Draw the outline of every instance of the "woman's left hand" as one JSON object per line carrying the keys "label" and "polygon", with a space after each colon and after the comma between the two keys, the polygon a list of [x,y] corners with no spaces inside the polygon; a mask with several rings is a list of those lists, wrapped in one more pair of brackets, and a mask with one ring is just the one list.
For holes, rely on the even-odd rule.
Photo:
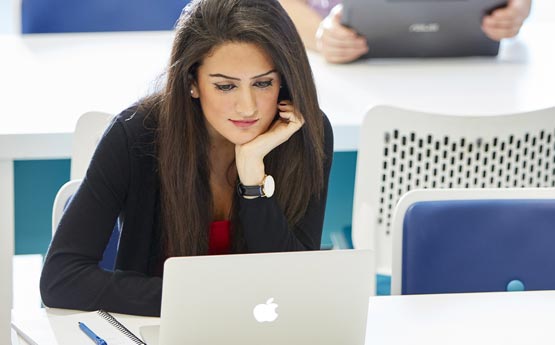
{"label": "woman's left hand", "polygon": [[290,101],[281,101],[278,105],[278,113],[280,118],[275,121],[266,132],[247,143],[235,146],[236,162],[239,178],[242,184],[247,185],[259,185],[265,176],[263,158],[276,147],[285,142],[296,132],[303,126],[304,122],[303,116],[294,108]]}

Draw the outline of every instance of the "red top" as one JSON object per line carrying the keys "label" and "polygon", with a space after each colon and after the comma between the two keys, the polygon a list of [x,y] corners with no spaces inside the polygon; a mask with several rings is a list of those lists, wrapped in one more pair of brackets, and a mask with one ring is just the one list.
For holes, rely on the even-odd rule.
{"label": "red top", "polygon": [[[224,221],[215,221],[210,224],[209,237],[209,255],[216,255],[229,254],[231,251],[230,234],[231,222],[228,220]],[[168,257],[164,255],[164,259],[160,263],[157,268],[157,271],[153,273],[162,277],[164,262]]]}
{"label": "red top", "polygon": [[210,224],[209,241],[209,254],[212,255],[229,254],[231,249],[230,236],[230,231],[231,223],[228,219],[224,221],[215,221]]}

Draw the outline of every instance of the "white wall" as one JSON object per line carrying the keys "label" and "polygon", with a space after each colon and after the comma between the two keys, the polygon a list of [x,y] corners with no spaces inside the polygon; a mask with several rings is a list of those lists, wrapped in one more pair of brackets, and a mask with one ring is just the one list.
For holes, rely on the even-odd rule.
{"label": "white wall", "polygon": [[530,15],[529,20],[534,21],[543,21],[548,20],[555,21],[555,0],[532,0],[532,10]]}
{"label": "white wall", "polygon": [[20,0],[0,0],[0,34],[7,33],[12,33],[16,31],[16,18],[19,23],[19,8]]}

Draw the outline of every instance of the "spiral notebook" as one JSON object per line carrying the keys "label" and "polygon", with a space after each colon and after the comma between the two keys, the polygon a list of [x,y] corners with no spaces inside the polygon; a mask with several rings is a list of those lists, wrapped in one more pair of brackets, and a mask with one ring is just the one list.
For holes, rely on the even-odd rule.
{"label": "spiral notebook", "polygon": [[[108,344],[119,344],[120,342],[125,343],[143,345],[147,344],[144,342],[134,334],[114,317],[114,316],[104,310],[100,310],[96,312],[100,317],[106,321],[107,323],[100,325],[99,329],[94,332],[108,342]],[[109,332],[106,325],[110,325],[114,328],[120,332],[118,333],[113,333],[111,328]],[[110,341],[105,334],[109,334],[117,339]],[[121,337],[123,336],[127,337],[131,342],[127,341],[128,340]],[[90,328],[93,326],[88,324],[86,325]],[[104,333],[100,331],[106,331]]]}
{"label": "spiral notebook", "polygon": [[[87,344],[92,341],[78,327],[79,322],[86,324],[93,332],[102,338],[110,345],[145,345],[147,344],[130,330],[129,323],[142,325],[147,324],[158,323],[156,318],[116,315],[101,310],[93,312],[83,312],[67,315],[54,315],[45,312],[40,317],[28,317],[25,315],[13,315],[12,325],[18,334],[30,344],[51,345],[61,345]],[[134,323],[129,321],[134,319]]]}

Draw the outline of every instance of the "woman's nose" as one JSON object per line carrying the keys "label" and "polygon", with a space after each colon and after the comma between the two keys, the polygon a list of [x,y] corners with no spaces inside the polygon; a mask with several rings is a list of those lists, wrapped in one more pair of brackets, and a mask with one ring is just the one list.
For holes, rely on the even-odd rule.
{"label": "woman's nose", "polygon": [[236,101],[235,111],[240,115],[245,117],[254,116],[257,111],[256,101],[254,96],[251,90],[244,90],[239,93],[237,103]]}

